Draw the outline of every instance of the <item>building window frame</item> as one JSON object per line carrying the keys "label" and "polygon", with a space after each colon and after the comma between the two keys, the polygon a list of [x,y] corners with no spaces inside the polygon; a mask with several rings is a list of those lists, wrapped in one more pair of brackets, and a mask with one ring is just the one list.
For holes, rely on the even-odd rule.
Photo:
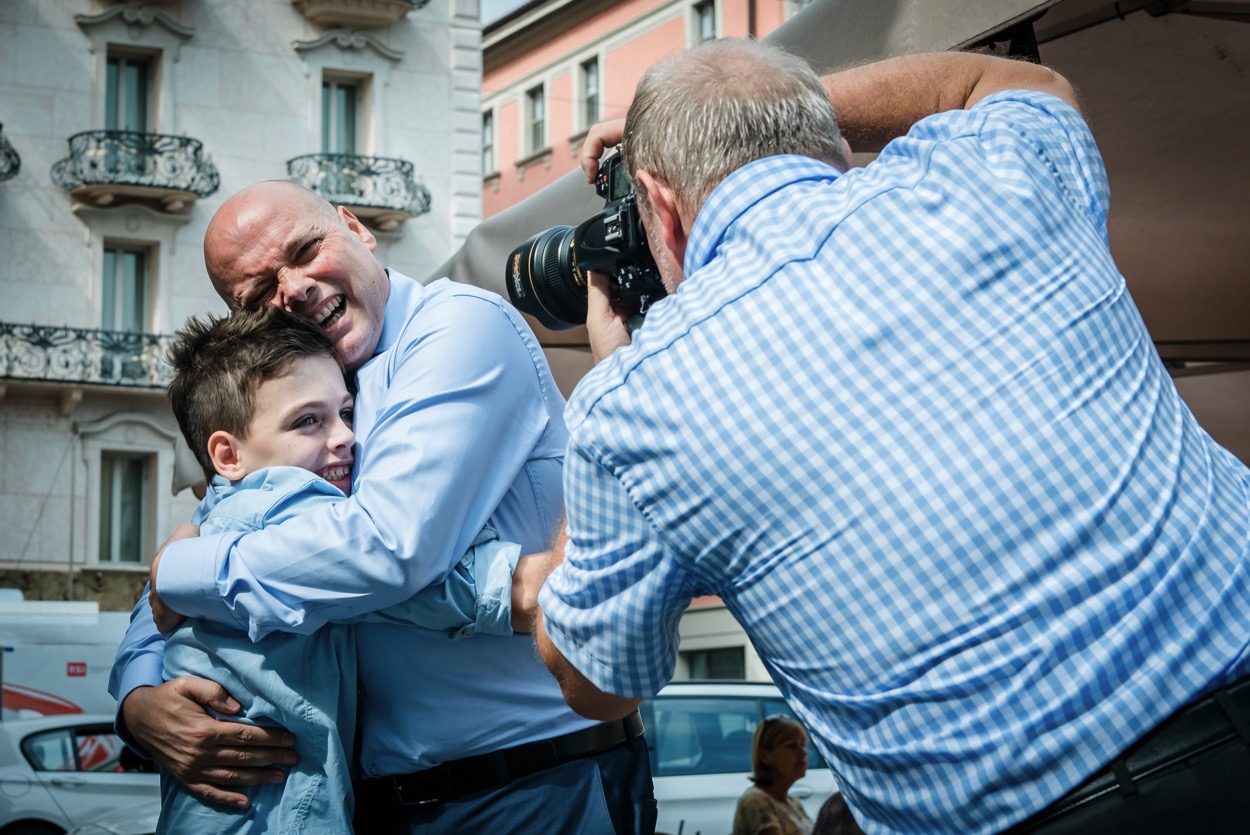
{"label": "building window frame", "polygon": [[100,321],[102,330],[138,333],[152,333],[153,264],[156,260],[151,244],[120,241],[105,238],[102,249],[101,270],[101,302]]}
{"label": "building window frame", "polygon": [[582,130],[587,130],[602,119],[602,88],[603,78],[601,61],[597,54],[579,62],[577,71],[580,126]]}
{"label": "building window frame", "polygon": [[528,156],[538,153],[548,148],[547,101],[547,84],[541,83],[526,90],[524,96],[524,129],[522,133],[525,144],[522,155]]}
{"label": "building window frame", "polygon": [[[98,420],[74,424],[81,443],[81,454],[85,470],[86,501],[83,506],[86,514],[85,563],[139,570],[148,564],[156,549],[156,532],[170,529],[176,522],[169,501],[158,501],[157,490],[172,488],[175,458],[175,443],[179,435],[171,417],[164,419],[142,412],[115,412]],[[131,537],[132,545],[128,555],[101,550],[100,545],[106,537],[112,542],[119,538],[104,521],[106,511],[112,519],[114,507],[105,507],[109,500],[103,487],[108,468],[104,462],[108,460],[140,460],[146,473],[137,508],[138,529]]]}
{"label": "building window frame", "polygon": [[153,110],[155,82],[159,66],[159,55],[148,52],[120,49],[110,46],[105,61],[104,129],[146,133],[154,132]]}
{"label": "building window frame", "polygon": [[364,154],[367,143],[365,117],[368,107],[370,85],[368,76],[330,71],[324,71],[321,82],[320,147],[322,153]]}
{"label": "building window frame", "polygon": [[688,46],[693,46],[717,38],[720,32],[718,3],[714,0],[696,0],[690,5]]}
{"label": "building window frame", "polygon": [[490,177],[498,172],[497,147],[495,128],[495,113],[494,108],[483,110],[481,123],[482,169],[483,178]]}
{"label": "building window frame", "polygon": [[680,652],[686,667],[688,678],[692,680],[746,680],[746,652],[742,645],[684,650]]}
{"label": "building window frame", "polygon": [[154,551],[151,533],[152,508],[154,503],[152,470],[154,465],[150,454],[113,450],[102,450],[100,457],[98,556],[99,562],[113,564],[143,564]]}

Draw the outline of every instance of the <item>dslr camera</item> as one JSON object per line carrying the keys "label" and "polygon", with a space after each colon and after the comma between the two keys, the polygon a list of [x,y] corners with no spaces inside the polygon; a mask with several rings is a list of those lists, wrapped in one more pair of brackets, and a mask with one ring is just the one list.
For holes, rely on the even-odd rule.
{"label": "dslr camera", "polygon": [[648,307],[667,293],[648,246],[632,185],[626,173],[619,151],[600,163],[595,184],[597,193],[605,200],[605,208],[577,226],[556,226],[538,233],[513,250],[505,266],[505,280],[512,305],[535,318],[547,329],[561,330],[585,323],[587,314],[587,272],[593,271],[609,275],[613,305],[631,314],[645,314]]}

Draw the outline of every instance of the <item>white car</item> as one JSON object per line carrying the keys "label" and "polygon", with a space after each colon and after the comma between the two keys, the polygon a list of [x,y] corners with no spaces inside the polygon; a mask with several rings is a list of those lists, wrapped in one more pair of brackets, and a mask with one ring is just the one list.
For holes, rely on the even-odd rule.
{"label": "white car", "polygon": [[[693,681],[668,684],[655,698],[644,700],[640,708],[645,725],[658,808],[657,835],[727,835],[732,829],[737,799],[750,784],[750,749],[755,728],[762,719],[771,715],[795,715],[771,683]],[[836,781],[816,749],[809,743],[807,776],[792,787],[790,794],[799,799],[813,820],[824,801],[837,791]]]}
{"label": "white car", "polygon": [[0,835],[57,835],[121,807],[132,807],[159,800],[159,778],[149,764],[130,754],[113,729],[113,717],[105,715],[71,714],[31,719],[6,720],[0,726]]}
{"label": "white car", "polygon": [[148,804],[139,804],[133,807],[118,809],[70,831],[69,835],[155,835],[161,806],[158,800]]}

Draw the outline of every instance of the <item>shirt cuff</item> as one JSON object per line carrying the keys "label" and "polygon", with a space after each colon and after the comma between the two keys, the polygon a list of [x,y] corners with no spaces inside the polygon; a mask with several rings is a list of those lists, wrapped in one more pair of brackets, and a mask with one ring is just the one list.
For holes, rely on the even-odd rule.
{"label": "shirt cuff", "polygon": [[155,587],[165,605],[187,618],[201,618],[247,630],[247,621],[240,622],[217,587],[217,567],[224,556],[245,533],[236,531],[175,541],[166,546],[158,567]]}
{"label": "shirt cuff", "polygon": [[130,660],[121,676],[118,691],[117,710],[115,716],[115,729],[123,741],[131,748],[146,758],[151,758],[129,732],[124,721],[122,706],[127,696],[136,689],[147,686],[160,686],[163,682],[163,655],[156,653],[149,653],[136,656]]}

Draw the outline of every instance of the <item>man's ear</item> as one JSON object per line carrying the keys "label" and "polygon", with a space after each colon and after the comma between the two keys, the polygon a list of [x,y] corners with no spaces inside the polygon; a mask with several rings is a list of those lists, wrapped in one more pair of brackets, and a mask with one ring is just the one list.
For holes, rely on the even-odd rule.
{"label": "man's ear", "polygon": [[207,444],[208,453],[218,474],[232,481],[236,481],[248,474],[246,469],[239,457],[239,443],[235,436],[223,430],[218,430],[211,435]]}
{"label": "man's ear", "polygon": [[370,251],[376,251],[377,241],[373,233],[349,210],[342,206],[337,206],[336,210],[340,217],[351,232],[365,244]]}
{"label": "man's ear", "polygon": [[668,184],[658,179],[645,170],[639,170],[634,175],[637,185],[644,193],[658,227],[655,231],[661,242],[669,252],[673,263],[679,270],[684,263],[684,254],[688,238],[689,228],[694,218],[688,218],[679,205],[673,190]]}

